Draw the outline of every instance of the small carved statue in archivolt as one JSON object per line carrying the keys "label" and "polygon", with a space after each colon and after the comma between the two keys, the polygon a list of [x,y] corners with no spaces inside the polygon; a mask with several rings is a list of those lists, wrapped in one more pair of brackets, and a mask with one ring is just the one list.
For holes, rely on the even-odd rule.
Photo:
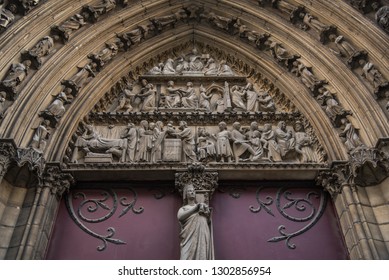
{"label": "small carved statue in archivolt", "polygon": [[63,85],[72,89],[72,95],[75,96],[79,93],[80,90],[96,76],[97,68],[97,64],[93,62],[91,62],[82,67],[78,67],[79,71],[69,79],[62,82]]}
{"label": "small carved statue in archivolt", "polygon": [[327,115],[331,120],[336,127],[340,127],[341,125],[341,120],[345,118],[347,116],[352,114],[349,110],[345,110],[338,102],[335,98],[334,94],[332,94],[329,90],[322,86],[319,90],[320,95],[317,96],[317,100],[320,102],[324,109]]}
{"label": "small carved statue in archivolt", "polygon": [[16,63],[11,65],[10,69],[7,74],[5,78],[0,83],[0,89],[5,91],[9,95],[9,99],[14,100],[16,99],[17,95],[17,86],[21,84],[22,82],[26,77],[28,73],[29,68],[31,64],[31,60],[26,60],[21,63]]}
{"label": "small carved statue in archivolt", "polygon": [[343,131],[338,135],[344,139],[344,142],[348,150],[351,151],[358,147],[363,145],[363,144],[359,137],[357,130],[351,123],[348,119],[344,118],[343,120],[342,118]]}
{"label": "small carved statue in archivolt", "polygon": [[320,42],[325,43],[327,42],[330,35],[336,33],[336,26],[324,24],[315,17],[308,13],[306,13],[302,12],[301,14],[300,12],[300,18],[301,18],[303,22],[302,29],[311,29],[315,31],[319,34],[319,38]]}
{"label": "small carved statue in archivolt", "polygon": [[99,52],[95,54],[92,54],[88,55],[88,59],[89,58],[94,62],[96,63],[99,70],[103,67],[109,62],[117,55],[118,51],[118,46],[114,43],[107,43],[105,48],[103,49]]}
{"label": "small carved statue in archivolt", "polygon": [[115,8],[116,6],[116,1],[114,0],[100,0],[100,1],[94,4],[85,6],[82,13],[85,18],[93,22],[97,21],[99,17],[109,12]]}
{"label": "small carved statue in archivolt", "polygon": [[46,36],[41,39],[37,44],[28,51],[22,53],[22,60],[29,60],[32,62],[32,66],[36,69],[39,69],[43,63],[42,58],[49,55],[53,50],[55,41],[59,39],[60,38],[56,35],[52,36]]}
{"label": "small carved statue in archivolt", "polygon": [[61,92],[57,95],[55,99],[45,110],[40,113],[40,116],[50,121],[50,126],[54,128],[57,124],[59,120],[64,114],[66,110],[65,108],[65,104],[69,102],[67,94],[70,95],[71,89],[69,88],[65,88],[65,91]]}
{"label": "small carved statue in archivolt", "polygon": [[86,22],[83,16],[79,14],[74,14],[76,15],[72,16],[61,24],[52,28],[53,32],[57,34],[62,38],[64,42],[66,42],[70,39],[70,35],[74,32],[78,30],[86,24]]}
{"label": "small carved statue in archivolt", "polygon": [[47,145],[47,141],[49,140],[50,135],[49,126],[50,122],[47,120],[43,120],[39,126],[35,129],[35,132],[32,139],[30,143],[30,147],[31,147],[35,150],[40,153],[43,153],[45,150]]}
{"label": "small carved statue in archivolt", "polygon": [[376,12],[375,17],[376,21],[379,26],[388,33],[389,33],[389,6],[383,6]]}
{"label": "small carved statue in archivolt", "polygon": [[15,13],[15,9],[12,8],[15,6],[11,5],[6,8],[5,9],[4,5],[0,5],[0,32],[8,28],[9,25],[13,22],[15,18],[14,13]]}
{"label": "small carved statue in archivolt", "polygon": [[298,60],[296,60],[293,64],[294,68],[290,71],[293,73],[298,77],[300,77],[301,80],[306,87],[310,89],[313,94],[317,94],[316,93],[320,86],[322,86],[325,82],[324,80],[320,80],[312,73],[311,68],[312,67],[307,67],[305,64]]}

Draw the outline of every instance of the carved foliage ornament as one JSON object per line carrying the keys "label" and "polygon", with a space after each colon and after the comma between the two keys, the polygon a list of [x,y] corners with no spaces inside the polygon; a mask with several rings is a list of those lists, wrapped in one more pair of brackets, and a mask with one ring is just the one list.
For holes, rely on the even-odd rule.
{"label": "carved foliage ornament", "polygon": [[52,194],[54,194],[58,196],[56,197],[60,197],[64,194],[62,193],[68,192],[71,186],[75,184],[75,181],[72,175],[69,173],[62,171],[59,166],[57,166],[47,165],[43,174],[40,181],[40,186],[43,188],[49,188]]}
{"label": "carved foliage ornament", "polygon": [[199,164],[192,164],[188,166],[187,171],[181,172],[177,172],[175,176],[175,184],[176,188],[182,196],[185,185],[189,184],[193,185],[195,189],[196,193],[204,194],[204,202],[209,205],[209,202],[211,198],[213,193],[218,185],[218,173],[216,172],[207,171],[203,165]]}

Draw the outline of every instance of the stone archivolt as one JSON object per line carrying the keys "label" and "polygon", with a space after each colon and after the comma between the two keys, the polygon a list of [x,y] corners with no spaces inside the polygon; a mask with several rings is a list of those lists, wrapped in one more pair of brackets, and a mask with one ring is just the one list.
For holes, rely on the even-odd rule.
{"label": "stone archivolt", "polygon": [[[269,34],[262,34],[249,28],[240,20],[236,18],[230,18],[221,16],[212,11],[202,10],[198,7],[194,6],[189,8],[184,8],[168,15],[150,19],[150,23],[144,25],[137,28],[130,32],[119,34],[116,42],[107,42],[106,47],[97,53],[88,56],[93,61],[86,65],[75,76],[63,81],[64,86],[69,87],[69,91],[74,98],[82,87],[93,78],[96,73],[96,67],[98,72],[110,61],[114,58],[119,50],[124,50],[129,47],[148,37],[158,34],[166,29],[170,29],[180,22],[188,22],[192,20],[200,21],[205,19],[210,25],[227,32],[231,34],[238,34],[241,39],[254,43],[259,50],[269,50],[278,62],[286,66],[290,72],[295,74],[307,88],[309,88],[314,96],[317,96],[320,90],[326,91],[325,85],[327,82],[316,77],[310,66],[306,66],[305,61],[299,59],[300,55],[291,54],[278,43],[271,39]],[[382,90],[387,90],[385,79],[384,81],[378,70],[371,71],[367,70],[363,76],[375,87],[376,96],[383,96]],[[65,107],[59,104],[59,112],[53,113],[48,108],[42,112],[49,112],[49,114],[40,114],[46,119],[48,118],[51,127],[55,127],[62,115]],[[339,120],[346,117],[348,113],[340,113],[331,119],[336,127],[339,127]],[[332,99],[336,105],[340,107],[339,112],[349,112],[343,109],[334,96]],[[210,68],[203,74],[212,76],[213,71],[220,71],[220,69],[214,69]],[[169,68],[164,64],[165,74],[169,72]],[[329,39],[330,35],[336,34],[336,30],[326,35]],[[51,106],[56,105],[61,102],[56,99]],[[327,114],[328,104],[324,108]],[[163,76],[164,69],[160,69]],[[373,64],[369,69],[375,68]],[[35,63],[39,67],[39,61]],[[312,30],[317,25],[313,25]]]}

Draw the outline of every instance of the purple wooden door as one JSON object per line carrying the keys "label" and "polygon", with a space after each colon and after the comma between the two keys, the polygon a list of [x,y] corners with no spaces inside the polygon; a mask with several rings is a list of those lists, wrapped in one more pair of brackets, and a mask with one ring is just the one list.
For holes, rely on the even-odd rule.
{"label": "purple wooden door", "polygon": [[[306,182],[283,183],[277,182],[237,182],[235,183],[220,183],[220,189],[215,192],[212,200],[214,237],[216,259],[343,259],[347,258],[336,217],[330,199],[319,189]],[[176,215],[182,200],[176,193],[172,193],[174,183],[168,184],[143,183],[139,184],[117,184],[89,183],[80,185],[62,200],[46,257],[53,259],[179,259],[179,226]]]}

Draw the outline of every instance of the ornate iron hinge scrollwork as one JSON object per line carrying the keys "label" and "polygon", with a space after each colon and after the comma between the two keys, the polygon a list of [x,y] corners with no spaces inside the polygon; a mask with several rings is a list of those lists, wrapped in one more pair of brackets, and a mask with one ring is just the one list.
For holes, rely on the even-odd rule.
{"label": "ornate iron hinge scrollwork", "polygon": [[[285,225],[281,225],[277,228],[280,235],[268,239],[268,242],[277,242],[285,240],[286,244],[289,249],[295,249],[297,245],[291,243],[291,239],[304,233],[310,229],[319,221],[325,210],[327,202],[327,193],[321,190],[317,191],[309,191],[305,197],[292,197],[293,195],[291,188],[285,187],[279,189],[274,200],[271,196],[267,196],[266,201],[260,200],[260,193],[265,187],[258,187],[256,194],[256,199],[259,203],[259,207],[250,206],[249,208],[252,213],[258,213],[263,209],[270,215],[275,216],[275,215],[270,207],[275,200],[277,211],[285,218],[290,221],[298,223],[307,223],[302,229],[288,233]],[[306,215],[301,217],[297,217],[287,212],[292,208]],[[320,201],[317,207],[313,201],[314,198],[319,199]],[[282,202],[283,198],[287,202]]]}
{"label": "ornate iron hinge scrollwork", "polygon": [[[136,192],[130,188],[125,189],[130,192],[133,197],[129,200],[127,196],[118,197],[117,193],[113,190],[109,189],[102,189],[100,198],[90,198],[83,192],[79,191],[75,191],[65,196],[66,206],[71,217],[76,224],[86,233],[100,240],[104,243],[96,248],[98,251],[102,251],[107,248],[108,242],[113,244],[120,245],[126,244],[126,242],[120,239],[114,238],[112,237],[117,233],[114,227],[108,227],[106,235],[97,233],[89,228],[85,223],[94,224],[106,221],[112,217],[116,212],[118,210],[119,204],[123,207],[118,217],[120,218],[126,214],[131,210],[135,214],[139,214],[143,213],[144,209],[143,207],[135,208],[138,197]],[[89,218],[85,215],[95,213],[99,210],[108,211],[107,213],[100,217],[96,218]],[[83,200],[78,205],[77,209],[74,208],[73,200],[81,199]],[[112,199],[112,205],[106,202],[110,199]]]}

